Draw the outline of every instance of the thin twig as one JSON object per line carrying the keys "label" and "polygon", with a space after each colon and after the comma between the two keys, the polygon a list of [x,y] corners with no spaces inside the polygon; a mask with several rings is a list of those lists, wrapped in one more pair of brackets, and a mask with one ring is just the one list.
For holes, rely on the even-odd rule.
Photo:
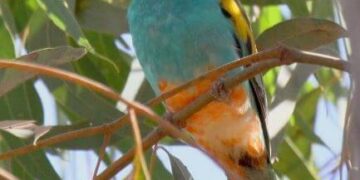
{"label": "thin twig", "polygon": [[[341,59],[333,57],[299,50],[291,48],[283,47],[282,46],[270,50],[268,59],[261,59],[265,62],[259,62],[243,70],[242,72],[235,76],[230,78],[227,78],[223,81],[227,88],[231,88],[245,81],[254,77],[258,74],[262,73],[272,68],[282,65],[287,65],[298,62],[307,64],[320,65],[344,71],[349,72],[349,64]],[[173,115],[173,121],[177,124],[184,124],[184,121],[190,116],[215,99],[214,98],[209,91],[199,97],[181,110]],[[131,149],[119,159],[114,162],[103,172],[99,175],[97,179],[108,179],[114,176],[119,171],[125,167],[130,163],[134,156],[134,149]],[[164,135],[158,127],[146,137],[143,142],[143,148],[147,149],[160,140]],[[226,68],[232,66],[232,63],[231,63],[221,68]],[[258,54],[256,54],[246,57],[250,59]],[[156,103],[158,100],[156,99],[150,102]],[[188,87],[185,83],[184,88]],[[238,63],[236,60],[234,63]]]}
{"label": "thin twig", "polygon": [[94,180],[98,172],[100,165],[100,164],[104,157],[106,148],[109,144],[111,139],[111,135],[113,134],[110,133],[105,133],[104,136],[104,141],[100,148],[98,160],[93,174],[93,178]]}
{"label": "thin twig", "polygon": [[119,127],[121,127],[127,123],[127,119],[126,116],[117,120],[112,123],[102,125],[94,127],[90,127],[77,130],[53,136],[43,140],[39,140],[36,145],[32,144],[27,145],[16,149],[5,152],[0,154],[0,160],[4,160],[13,158],[14,157],[22,155],[47,147],[64,142],[68,141],[82,138],[90,136],[94,136],[99,134],[103,134],[104,132],[117,130],[116,129]]}
{"label": "thin twig", "polygon": [[142,146],[141,135],[139,127],[137,120],[135,111],[133,109],[129,109],[129,111],[130,121],[132,126],[136,147],[135,145],[136,153],[140,161],[144,175],[146,180],[150,180],[151,178],[145,159],[143,150]]}

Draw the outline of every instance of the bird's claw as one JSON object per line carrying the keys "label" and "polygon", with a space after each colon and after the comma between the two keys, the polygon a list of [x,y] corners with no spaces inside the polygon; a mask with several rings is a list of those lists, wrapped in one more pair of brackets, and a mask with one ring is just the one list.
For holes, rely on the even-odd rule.
{"label": "bird's claw", "polygon": [[226,88],[225,83],[223,78],[220,78],[214,82],[211,88],[211,95],[217,100],[223,102],[230,102],[229,90]]}

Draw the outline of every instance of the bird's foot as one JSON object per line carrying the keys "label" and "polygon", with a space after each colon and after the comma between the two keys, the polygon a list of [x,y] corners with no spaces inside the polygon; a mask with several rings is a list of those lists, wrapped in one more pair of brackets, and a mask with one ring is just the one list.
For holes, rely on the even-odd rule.
{"label": "bird's foot", "polygon": [[225,85],[224,78],[219,78],[219,79],[215,81],[212,85],[211,90],[211,95],[217,100],[223,102],[229,103],[230,101],[230,93],[228,89],[227,89]]}

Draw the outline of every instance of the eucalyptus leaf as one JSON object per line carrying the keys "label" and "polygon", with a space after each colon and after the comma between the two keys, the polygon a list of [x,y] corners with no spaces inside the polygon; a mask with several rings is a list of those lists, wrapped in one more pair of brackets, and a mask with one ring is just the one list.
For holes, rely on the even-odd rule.
{"label": "eucalyptus leaf", "polygon": [[86,48],[91,52],[93,52],[93,49],[91,45],[83,33],[80,26],[71,12],[68,8],[66,2],[67,1],[41,0],[37,0],[38,3],[43,10],[47,13],[49,17],[58,28],[59,28],[70,35],[78,44]]}
{"label": "eucalyptus leaf", "polygon": [[7,28],[11,34],[13,40],[15,40],[15,37],[17,33],[15,22],[13,15],[11,12],[10,8],[6,0],[0,0],[0,15],[1,15],[5,25],[7,26]]}
{"label": "eucalyptus leaf", "polygon": [[[8,3],[12,15],[14,20],[15,28],[12,28],[14,33],[15,35],[15,33],[21,36],[22,34],[25,30],[29,20],[32,15],[38,8],[36,1],[37,0],[25,0],[27,1],[21,0],[1,0],[4,2]],[[9,21],[7,22],[11,23],[13,22]],[[9,25],[12,26],[14,25]]]}
{"label": "eucalyptus leaf", "polygon": [[[16,176],[20,178],[25,177],[28,179],[55,179],[53,180],[60,179],[60,178],[53,168],[53,167],[50,163],[46,157],[44,152],[41,150],[36,152],[26,155],[20,157],[16,157],[12,160],[10,160],[14,163],[13,166],[17,167],[11,171]],[[14,149],[23,146],[24,146],[29,143],[22,140],[21,140],[6,132],[0,130],[0,134],[5,142],[9,148]],[[22,168],[20,169],[16,169],[18,168]]]}
{"label": "eucalyptus leaf", "polygon": [[[62,47],[56,48],[50,48],[37,51],[33,52],[29,54],[18,58],[17,60],[27,62],[35,63],[39,64],[56,66],[71,62],[80,58],[86,54],[86,50],[82,48]],[[13,89],[24,82],[36,76],[36,73],[29,73],[17,71],[9,69],[2,73],[0,77],[0,97]]]}
{"label": "eucalyptus leaf", "polygon": [[[11,58],[15,57],[15,48],[13,44],[12,36],[10,32],[6,26],[6,25],[1,15],[0,18],[0,35],[1,43],[0,41],[1,46],[0,51],[0,58]],[[2,12],[0,8],[0,16]]]}
{"label": "eucalyptus leaf", "polygon": [[169,157],[171,165],[173,176],[175,180],[192,180],[194,179],[188,170],[186,166],[182,163],[180,159],[179,159],[173,155],[168,151],[165,148],[161,147],[161,149],[165,151]]}
{"label": "eucalyptus leaf", "polygon": [[295,18],[297,19],[288,20],[280,23],[262,33],[256,40],[258,49],[261,50],[267,49],[275,47],[279,45],[285,45],[296,48],[306,50],[310,50],[318,47],[332,42],[341,37],[344,37],[346,34],[346,30],[339,25],[331,21],[311,18]]}
{"label": "eucalyptus leaf", "polygon": [[273,165],[276,170],[278,174],[282,174],[290,179],[301,180],[299,179],[314,180],[319,179],[315,167],[311,162],[304,158],[302,153],[294,143],[289,137],[285,136],[285,142],[284,142],[279,150],[279,154],[281,154],[282,155],[278,157],[278,161]]}
{"label": "eucalyptus leaf", "polygon": [[44,11],[40,10],[34,12],[28,22],[27,27],[28,32],[26,36],[23,37],[23,42],[24,40],[25,47],[28,51],[32,51],[40,49],[53,47],[64,46],[68,46],[68,42],[67,41],[65,32],[58,28],[51,20]]}
{"label": "eucalyptus leaf", "polygon": [[22,138],[27,138],[33,136],[35,137],[34,144],[36,144],[36,142],[39,138],[47,133],[51,128],[49,127],[43,126],[39,126],[34,123],[37,121],[29,120],[2,120],[4,121],[0,121],[0,129],[5,131],[17,137]]}

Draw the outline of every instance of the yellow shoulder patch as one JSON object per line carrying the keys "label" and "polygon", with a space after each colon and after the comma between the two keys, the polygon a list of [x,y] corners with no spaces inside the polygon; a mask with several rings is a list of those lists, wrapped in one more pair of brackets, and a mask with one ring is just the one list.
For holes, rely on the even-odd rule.
{"label": "yellow shoulder patch", "polygon": [[256,50],[255,42],[250,26],[250,25],[245,13],[242,8],[240,2],[237,1],[239,0],[220,0],[220,4],[222,9],[226,11],[231,17],[231,21],[233,22],[236,32],[236,34],[241,40],[251,44],[251,52],[254,53],[258,50]]}

